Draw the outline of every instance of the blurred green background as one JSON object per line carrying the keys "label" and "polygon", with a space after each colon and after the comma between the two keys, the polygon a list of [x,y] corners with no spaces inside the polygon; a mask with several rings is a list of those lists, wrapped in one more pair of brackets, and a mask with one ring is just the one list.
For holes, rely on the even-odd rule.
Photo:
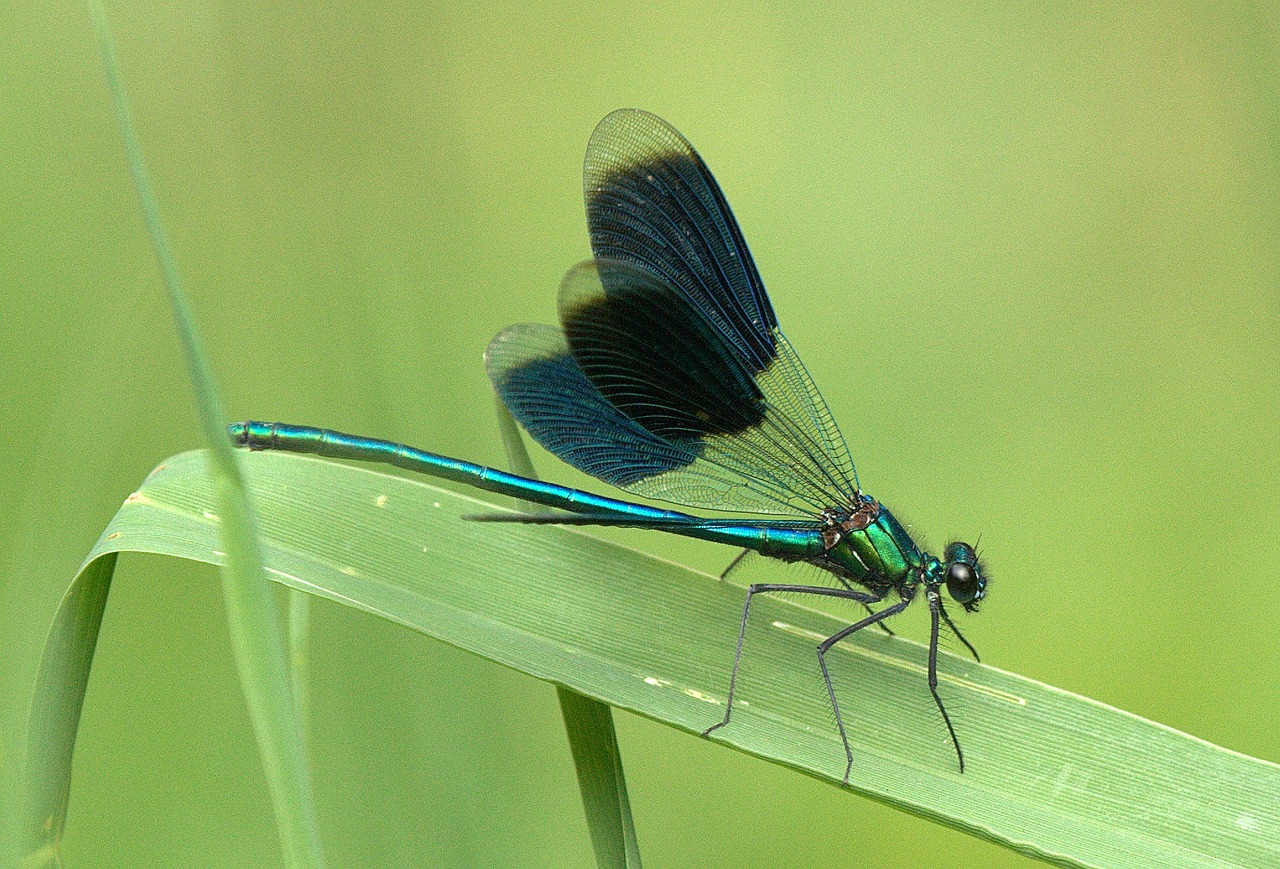
{"label": "blurred green background", "polygon": [[[256,4],[110,4],[123,71],[159,194],[231,414],[384,436],[481,462],[504,462],[479,353],[493,333],[514,321],[552,321],[560,275],[589,254],[580,195],[581,152],[597,119],[620,105],[647,108],[675,123],[704,154],[732,202],[784,325],[842,425],[865,485],[933,545],[980,534],[995,583],[984,612],[961,623],[987,662],[1085,694],[1245,753],[1278,762],[1275,593],[1280,589],[1280,353],[1280,14],[1246,4],[869,4],[563,3],[493,5],[396,3]],[[78,4],[16,3],[0,13],[6,70],[0,84],[0,416],[8,448],[0,522],[4,711],[0,762],[10,789],[37,655],[56,602],[112,511],[160,459],[197,445],[191,396],[124,160],[86,13]],[[319,601],[315,607],[314,770],[322,828],[333,866],[591,866],[591,853],[553,688],[374,618]],[[65,854],[71,866],[278,866],[280,857],[262,775],[230,654],[217,577],[210,568],[128,556],[118,571],[82,720]],[[649,866],[1014,866],[1027,859],[630,714],[616,718],[642,848]],[[616,533],[629,543],[717,573],[733,553],[656,534]],[[588,481],[539,453],[542,475],[575,485]],[[928,618],[914,609],[894,626],[921,637]],[[797,574],[759,563],[734,581]],[[796,691],[822,691],[817,673],[797,673]],[[983,726],[959,711],[958,731]]]}

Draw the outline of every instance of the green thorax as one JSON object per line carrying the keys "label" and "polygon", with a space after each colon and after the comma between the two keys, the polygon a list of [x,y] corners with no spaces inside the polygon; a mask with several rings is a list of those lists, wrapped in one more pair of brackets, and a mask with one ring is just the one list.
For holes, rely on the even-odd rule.
{"label": "green thorax", "polygon": [[835,527],[839,534],[832,533],[831,545],[816,563],[856,583],[874,590],[883,590],[915,582],[927,560],[902,526],[887,508],[869,499],[854,516]]}

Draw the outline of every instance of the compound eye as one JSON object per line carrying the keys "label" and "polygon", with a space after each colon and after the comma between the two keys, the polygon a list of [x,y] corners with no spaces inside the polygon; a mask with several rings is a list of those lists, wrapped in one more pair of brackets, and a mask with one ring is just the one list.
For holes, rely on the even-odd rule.
{"label": "compound eye", "polygon": [[953,562],[947,568],[945,580],[949,595],[958,603],[967,604],[973,601],[978,593],[979,587],[978,576],[972,565],[964,562]]}

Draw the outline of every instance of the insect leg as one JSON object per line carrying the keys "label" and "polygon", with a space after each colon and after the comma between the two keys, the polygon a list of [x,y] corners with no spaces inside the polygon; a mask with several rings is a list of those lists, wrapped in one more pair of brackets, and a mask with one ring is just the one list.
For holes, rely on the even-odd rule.
{"label": "insect leg", "polygon": [[817,654],[821,670],[829,695],[841,739],[846,753],[847,763],[842,783],[847,786],[853,762],[853,756],[826,663],[825,654],[837,643],[858,631],[870,625],[875,624],[901,611],[910,603],[911,599],[907,598],[887,608],[843,629],[825,640],[817,648]]}
{"label": "insect leg", "polygon": [[[756,584],[748,588],[742,616],[728,692],[725,714],[722,720],[703,731],[702,736],[706,736],[729,723],[748,621],[752,598],[757,594],[782,592],[810,594],[848,599],[865,604],[878,602],[884,598],[869,593],[848,589],[835,589],[826,587],[786,584]],[[896,605],[881,613],[859,622],[859,626],[888,616],[901,609],[901,605]]]}
{"label": "insect leg", "polygon": [[940,616],[947,619],[947,624],[952,624],[942,609],[941,599],[936,589],[931,588],[926,592],[931,614],[931,635],[928,665],[928,682],[931,693],[950,735],[958,758],[960,773],[964,772],[964,757],[951,721],[937,690],[937,654]]}
{"label": "insect leg", "polygon": [[732,560],[721,573],[719,577],[722,581],[726,580],[729,576],[741,563],[745,559],[755,551],[749,548],[743,548]]}
{"label": "insect leg", "polygon": [[980,658],[978,653],[974,647],[962,634],[950,618],[943,607],[941,599],[939,599],[938,604],[941,617],[955,636],[960,640],[973,656],[976,661],[980,662]]}

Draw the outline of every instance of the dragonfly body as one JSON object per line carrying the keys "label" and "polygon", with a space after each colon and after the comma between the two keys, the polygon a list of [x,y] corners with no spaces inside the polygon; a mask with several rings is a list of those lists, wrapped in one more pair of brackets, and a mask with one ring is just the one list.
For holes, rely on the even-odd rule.
{"label": "dragonfly body", "polygon": [[[375,461],[577,514],[573,516],[521,516],[521,521],[540,524],[575,524],[646,528],[747,549],[788,562],[807,561],[882,597],[892,589],[916,584],[929,562],[888,508],[866,496],[857,510],[830,511],[830,516],[817,523],[744,521],[711,519],[602,496],[389,441],[293,424],[250,421],[228,426],[234,444],[254,450],[277,450],[364,461]],[[503,513],[473,517],[485,521],[507,521]]]}
{"label": "dragonfly body", "polygon": [[[479,489],[575,513],[579,516],[521,517],[527,521],[545,520],[544,524],[588,524],[654,528],[689,537],[744,548],[789,561],[810,560],[822,553],[822,534],[816,529],[780,524],[766,526],[738,521],[709,520],[675,511],[614,499],[540,480],[522,477],[508,472],[389,441],[346,434],[308,426],[250,421],[228,426],[234,444],[254,450],[280,450],[335,458],[380,462],[430,476],[464,483]],[[473,517],[478,520],[497,521],[509,518],[501,514]],[[585,516],[588,521],[574,521]]]}
{"label": "dragonfly body", "polygon": [[941,592],[971,612],[986,593],[986,577],[974,548],[958,541],[947,546],[941,559],[922,551],[888,509],[862,491],[843,437],[816,387],[782,331],[740,229],[716,181],[691,144],[667,123],[645,111],[619,110],[603,119],[591,137],[584,165],[584,194],[594,258],[568,271],[558,297],[561,327],[522,323],[499,332],[485,351],[485,366],[496,391],[517,421],[546,449],[578,469],[629,492],[682,506],[745,514],[739,519],[710,518],[596,495],[386,441],[279,423],[245,422],[229,427],[235,443],[253,449],[277,449],[389,464],[565,511],[548,515],[495,514],[468,518],[486,521],[648,528],[752,550],[782,561],[813,563],[834,578],[834,585],[754,584],[747,591],[723,719],[703,735],[729,724],[752,599],[762,593],[806,594],[853,601],[869,613],[817,645],[817,656],[846,756],[846,783],[854,760],[825,656],[832,646],[867,626],[880,625],[907,607],[922,589],[932,618],[927,682],[964,771],[964,756],[936,686],[939,629],[944,624],[973,652],[946,612]]}

